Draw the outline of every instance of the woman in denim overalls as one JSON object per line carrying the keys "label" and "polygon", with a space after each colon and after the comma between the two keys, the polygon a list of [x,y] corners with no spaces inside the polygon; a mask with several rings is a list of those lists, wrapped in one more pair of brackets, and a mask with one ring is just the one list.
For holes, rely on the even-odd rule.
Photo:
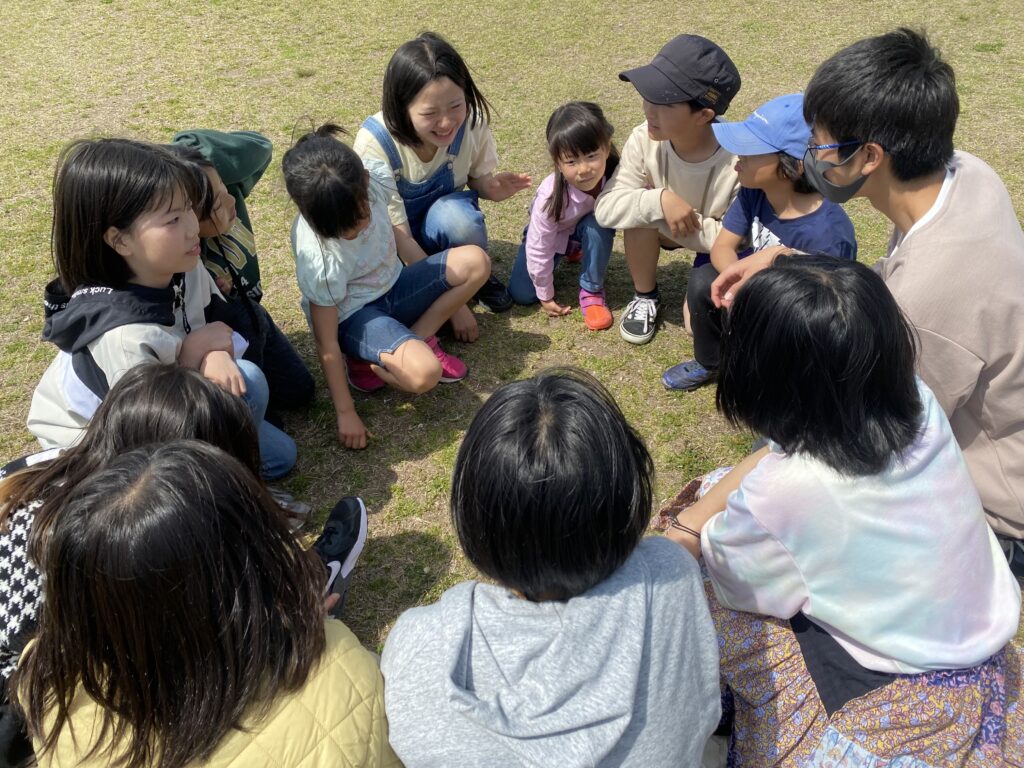
{"label": "woman in denim overalls", "polygon": [[[384,78],[383,111],[365,120],[353,146],[361,156],[377,158],[388,163],[394,174],[401,205],[390,205],[393,222],[428,254],[461,245],[487,246],[486,225],[478,204],[480,197],[498,202],[529,186],[529,175],[512,173],[493,173],[498,163],[493,138],[488,127],[489,105],[474,83],[465,64],[451,45],[433,33],[425,33],[400,47],[390,61]],[[492,276],[475,298],[492,311],[506,311],[513,304],[503,284]],[[458,339],[474,340],[478,334],[472,313],[467,310],[451,318]],[[417,174],[416,163],[425,166],[425,176],[415,181]]]}

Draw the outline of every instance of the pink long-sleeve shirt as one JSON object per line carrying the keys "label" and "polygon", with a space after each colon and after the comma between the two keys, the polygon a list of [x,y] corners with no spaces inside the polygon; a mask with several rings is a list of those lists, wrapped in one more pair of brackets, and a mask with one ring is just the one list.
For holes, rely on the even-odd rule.
{"label": "pink long-sleeve shirt", "polygon": [[[552,173],[541,183],[531,205],[530,218],[526,239],[526,261],[528,273],[535,288],[538,299],[545,301],[553,299],[555,294],[553,275],[556,255],[565,253],[568,246],[569,239],[581,219],[595,210],[595,198],[567,183],[566,188],[568,192],[561,219],[556,222],[545,209],[554,192],[556,173]],[[605,180],[600,183],[603,189]]]}

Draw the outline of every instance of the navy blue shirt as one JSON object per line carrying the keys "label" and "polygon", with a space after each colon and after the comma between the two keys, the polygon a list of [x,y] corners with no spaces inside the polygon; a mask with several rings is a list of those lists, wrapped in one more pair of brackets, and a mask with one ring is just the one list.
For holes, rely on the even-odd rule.
{"label": "navy blue shirt", "polygon": [[723,227],[736,234],[750,239],[750,252],[781,245],[809,254],[825,254],[842,259],[855,260],[857,251],[854,229],[851,221],[841,206],[826,200],[812,213],[792,219],[780,219],[761,190],[742,188],[723,218]]}

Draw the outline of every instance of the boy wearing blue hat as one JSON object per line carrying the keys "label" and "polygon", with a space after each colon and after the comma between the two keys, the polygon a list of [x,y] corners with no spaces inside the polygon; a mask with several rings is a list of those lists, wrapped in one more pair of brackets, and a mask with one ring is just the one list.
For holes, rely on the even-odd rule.
{"label": "boy wearing blue hat", "polygon": [[707,263],[708,254],[722,227],[722,219],[739,190],[733,155],[721,148],[710,126],[726,110],[741,85],[740,74],[727,54],[717,44],[697,35],[679,35],[664,46],[650,64],[620,73],[620,80],[631,82],[643,99],[644,120],[626,139],[618,167],[596,202],[595,215],[600,226],[623,230],[627,262],[636,292],[622,316],[619,335],[633,344],[644,344],[653,337],[660,301],[657,279],[657,265],[661,249],[689,248],[698,254],[695,264]]}
{"label": "boy wearing blue hat", "polygon": [[742,188],[723,219],[723,227],[711,250],[709,263],[693,268],[687,288],[687,327],[693,335],[695,358],[672,367],[661,377],[667,389],[689,391],[715,380],[718,366],[723,311],[711,301],[711,285],[720,273],[745,255],[768,248],[788,247],[806,253],[823,254],[854,261],[857,249],[853,226],[842,207],[827,200],[804,180],[802,160],[812,132],[803,115],[803,95],[791,94],[771,100],[754,111],[744,122],[714,123],[711,127],[720,146],[739,157],[735,167]]}

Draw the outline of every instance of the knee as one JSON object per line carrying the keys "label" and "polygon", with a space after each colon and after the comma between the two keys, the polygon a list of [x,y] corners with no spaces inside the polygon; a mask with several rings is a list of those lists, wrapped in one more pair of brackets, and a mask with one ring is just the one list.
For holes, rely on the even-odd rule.
{"label": "knee", "polygon": [[487,236],[483,213],[467,199],[446,197],[440,199],[432,206],[428,215],[430,220],[430,229],[443,233],[452,246],[467,245],[475,245],[481,248],[487,248]]}
{"label": "knee", "polygon": [[264,408],[269,400],[269,385],[265,376],[261,369],[254,363],[244,359],[235,361],[238,367],[246,386],[245,398],[255,409],[259,407]]}
{"label": "knee", "polygon": [[404,378],[408,391],[415,394],[423,394],[435,388],[440,381],[442,373],[440,362],[431,354],[431,360],[418,361],[407,369],[404,373]]}
{"label": "knee", "polygon": [[477,282],[482,284],[491,273],[491,261],[487,253],[481,247],[474,245],[464,245],[449,250],[448,261],[452,266],[453,270],[462,282]]}
{"label": "knee", "polygon": [[692,311],[703,303],[710,302],[710,287],[719,274],[715,266],[709,263],[691,270],[687,286],[687,301]]}
{"label": "knee", "polygon": [[510,281],[508,286],[508,290],[511,297],[516,304],[525,306],[534,304],[539,301],[531,282],[528,286]]}

